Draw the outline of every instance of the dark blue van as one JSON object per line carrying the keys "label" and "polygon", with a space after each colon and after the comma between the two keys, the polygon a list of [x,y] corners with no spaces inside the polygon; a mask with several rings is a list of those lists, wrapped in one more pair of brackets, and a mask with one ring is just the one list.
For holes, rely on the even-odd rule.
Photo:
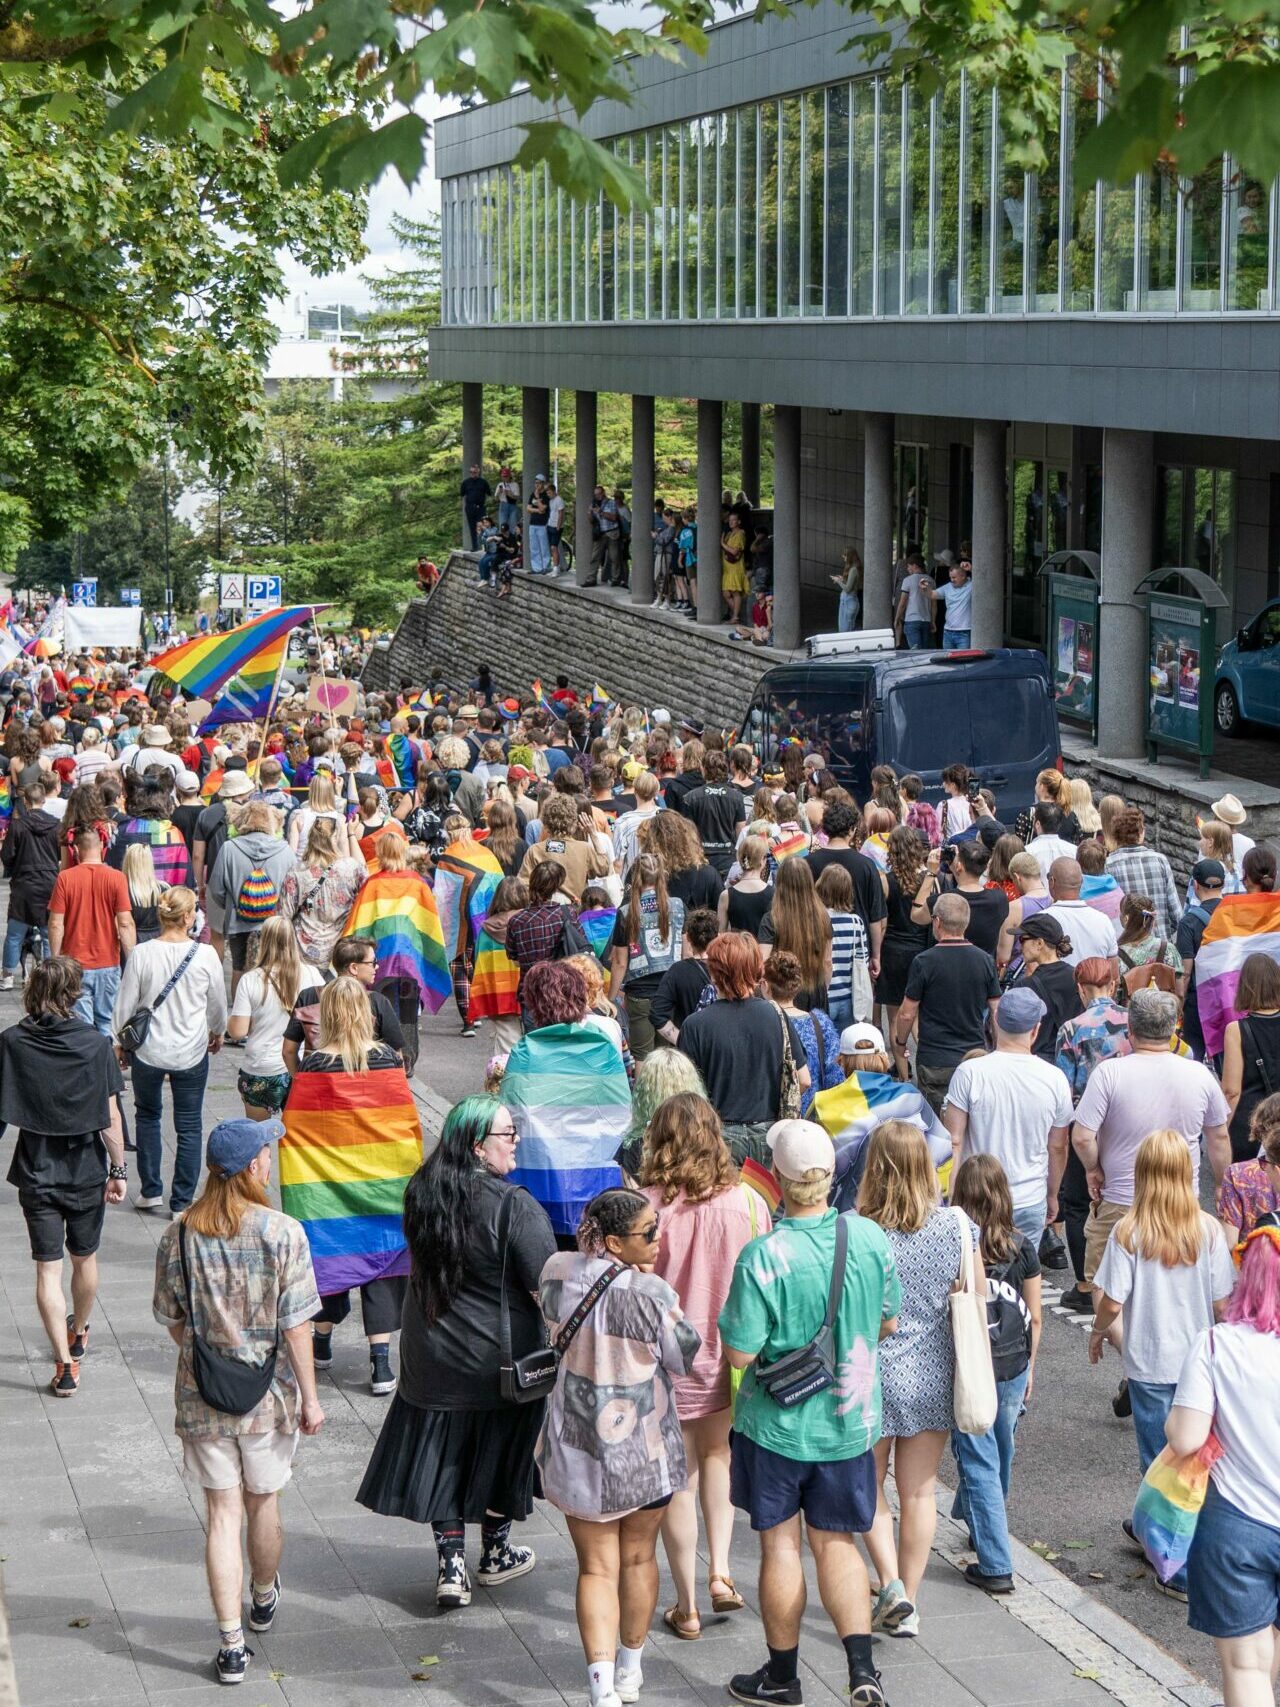
{"label": "dark blue van", "polygon": [[792,734],[810,751],[825,753],[829,768],[860,803],[869,798],[873,766],[889,763],[898,775],[914,772],[923,779],[926,799],[942,799],[941,770],[952,762],[968,765],[994,794],[1004,822],[1033,801],[1036,774],[1060,762],[1059,730],[1046,661],[1038,650],[1002,649],[959,651],[870,651],[849,657],[817,658],[772,669],[758,683],[740,737],[763,761],[777,762],[781,743]]}

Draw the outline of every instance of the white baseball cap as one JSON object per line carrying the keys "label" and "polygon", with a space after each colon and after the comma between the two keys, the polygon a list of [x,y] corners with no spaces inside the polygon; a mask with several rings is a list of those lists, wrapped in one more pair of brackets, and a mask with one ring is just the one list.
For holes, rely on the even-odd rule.
{"label": "white baseball cap", "polygon": [[669,725],[672,720],[672,715],[670,711],[663,707],[656,707],[651,714],[651,720],[654,725]]}
{"label": "white baseball cap", "polygon": [[773,1166],[779,1175],[790,1180],[802,1180],[809,1171],[834,1172],[835,1153],[832,1141],[824,1129],[812,1121],[797,1119],[784,1119],[773,1124],[766,1136],[766,1143],[772,1153]]}
{"label": "white baseball cap", "polygon": [[870,1023],[858,1022],[847,1026],[840,1034],[838,1053],[842,1055],[852,1055],[859,1050],[868,1050],[878,1053],[888,1053],[885,1040],[880,1030]]}

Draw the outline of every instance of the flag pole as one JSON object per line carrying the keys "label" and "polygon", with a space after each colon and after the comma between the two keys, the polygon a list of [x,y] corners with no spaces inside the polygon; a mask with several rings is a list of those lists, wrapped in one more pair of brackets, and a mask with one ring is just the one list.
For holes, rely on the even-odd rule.
{"label": "flag pole", "polygon": [[[323,657],[323,644],[318,625],[314,605],[311,609],[311,622],[317,646],[317,654],[323,684],[327,687],[327,677]],[[332,704],[330,701],[326,707],[328,712],[331,736],[336,729],[336,719]]]}
{"label": "flag pole", "polygon": [[270,725],[276,705],[288,651],[288,639],[287,634],[275,675],[266,713],[263,720],[262,734],[259,744],[258,773],[256,780],[260,780],[262,760],[266,757],[266,747]]}

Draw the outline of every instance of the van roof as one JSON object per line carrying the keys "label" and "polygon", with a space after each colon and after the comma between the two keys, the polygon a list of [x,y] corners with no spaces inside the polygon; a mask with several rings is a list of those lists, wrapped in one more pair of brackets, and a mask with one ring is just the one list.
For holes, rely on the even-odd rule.
{"label": "van roof", "polygon": [[872,672],[878,679],[891,678],[895,681],[936,671],[955,671],[993,676],[1020,677],[1035,675],[1047,678],[1047,663],[1043,653],[1035,649],[1002,647],[950,653],[936,650],[857,654],[849,657],[820,658],[776,666],[762,677],[760,685],[813,684],[825,675],[835,682],[853,672]]}

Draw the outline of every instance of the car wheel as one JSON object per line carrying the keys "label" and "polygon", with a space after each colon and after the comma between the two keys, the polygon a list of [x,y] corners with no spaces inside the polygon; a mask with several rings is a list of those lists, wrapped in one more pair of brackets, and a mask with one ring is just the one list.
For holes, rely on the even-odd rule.
{"label": "car wheel", "polygon": [[1221,682],[1215,690],[1214,709],[1215,726],[1218,733],[1229,738],[1239,735],[1242,731],[1243,720],[1241,716],[1236,692],[1229,682]]}

